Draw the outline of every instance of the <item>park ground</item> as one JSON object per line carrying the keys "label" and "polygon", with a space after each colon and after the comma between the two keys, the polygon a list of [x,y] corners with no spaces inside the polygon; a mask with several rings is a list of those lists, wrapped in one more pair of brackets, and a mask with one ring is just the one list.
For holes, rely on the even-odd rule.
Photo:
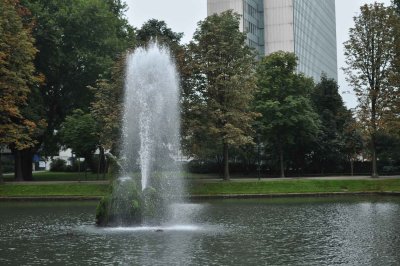
{"label": "park ground", "polygon": [[[237,197],[285,196],[318,195],[355,194],[385,194],[400,195],[400,176],[388,176],[377,179],[373,179],[367,176],[358,176],[354,177],[346,176],[317,177],[307,178],[298,177],[294,178],[235,178],[230,181],[224,181],[212,175],[189,175],[187,179],[188,197],[226,197],[230,196]],[[104,177],[94,174],[88,174],[42,172],[34,174],[34,182],[12,182],[12,176],[6,175],[4,184],[0,185],[0,199],[7,200],[16,199],[97,199],[107,194],[110,190],[110,183],[109,179],[101,179]]]}

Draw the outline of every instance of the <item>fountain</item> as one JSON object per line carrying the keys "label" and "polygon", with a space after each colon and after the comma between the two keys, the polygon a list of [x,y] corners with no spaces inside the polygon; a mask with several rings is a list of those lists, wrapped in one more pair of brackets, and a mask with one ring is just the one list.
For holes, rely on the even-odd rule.
{"label": "fountain", "polygon": [[136,49],[133,53],[129,53],[126,60],[126,69],[122,142],[121,151],[122,159],[120,175],[114,182],[111,195],[104,198],[98,206],[97,217],[97,224],[101,226],[119,226],[149,224],[160,224],[170,219],[172,205],[181,201],[183,189],[180,166],[176,159],[180,156],[180,134],[179,85],[177,72],[168,49],[152,42],[148,47]]}

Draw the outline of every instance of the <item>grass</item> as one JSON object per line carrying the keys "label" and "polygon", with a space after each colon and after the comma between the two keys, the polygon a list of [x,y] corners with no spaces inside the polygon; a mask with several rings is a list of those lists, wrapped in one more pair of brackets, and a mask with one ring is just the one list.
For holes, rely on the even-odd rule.
{"label": "grass", "polygon": [[[85,174],[84,172],[79,173],[75,172],[53,172],[48,171],[44,172],[41,172],[33,173],[33,177],[34,181],[85,181],[104,180],[103,175],[101,174],[99,175],[89,172]],[[14,176],[12,175],[5,175],[4,178],[5,181],[12,181],[14,180]],[[108,179],[109,175],[106,175],[106,179]]]}
{"label": "grass", "polygon": [[291,193],[321,193],[344,192],[400,192],[400,179],[389,179],[381,180],[376,180],[289,180],[269,182],[268,181],[256,182],[223,182],[193,183],[190,187],[190,195],[217,195],[240,194],[268,194]]}
{"label": "grass", "polygon": [[[192,195],[224,195],[233,194],[237,195],[244,194],[274,194],[297,193],[321,193],[344,192],[400,192],[400,178],[396,179],[364,179],[350,180],[343,179],[339,180],[303,179],[277,180],[270,181],[264,180],[259,182],[255,181],[242,180],[229,182],[219,181],[212,182],[202,181],[200,177],[194,180],[189,178],[189,193]],[[37,183],[33,182],[27,183],[7,183],[0,186],[0,197],[34,197],[69,196],[103,196],[109,191],[110,187],[108,184],[99,182],[72,183],[67,181],[85,181],[84,173],[65,173],[41,172],[34,175],[35,181],[61,181],[58,183]],[[97,180],[97,174],[88,174],[86,180],[91,181]]]}
{"label": "grass", "polygon": [[32,184],[6,184],[0,185],[0,197],[40,197],[63,196],[81,196],[85,197],[98,196],[102,196],[106,195],[109,191],[109,185],[105,184],[81,184],[79,183],[67,184],[42,184],[38,185]]}

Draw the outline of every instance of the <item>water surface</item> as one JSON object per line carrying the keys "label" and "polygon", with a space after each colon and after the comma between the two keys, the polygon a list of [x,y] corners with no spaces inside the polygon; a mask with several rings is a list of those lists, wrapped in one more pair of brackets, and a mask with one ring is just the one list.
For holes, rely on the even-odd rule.
{"label": "water surface", "polygon": [[181,212],[189,213],[190,219],[161,226],[150,226],[138,228],[117,228],[99,229],[94,226],[95,202],[68,202],[0,203],[0,265],[400,265],[400,198],[384,197],[340,197],[338,198],[311,198],[248,200],[216,200],[182,205],[176,208],[178,218]]}

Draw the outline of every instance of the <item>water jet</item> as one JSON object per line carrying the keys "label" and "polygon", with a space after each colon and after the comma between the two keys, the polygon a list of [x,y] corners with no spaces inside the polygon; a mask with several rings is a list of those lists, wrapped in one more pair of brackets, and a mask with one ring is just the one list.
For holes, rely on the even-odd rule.
{"label": "water jet", "polygon": [[97,210],[96,221],[99,226],[128,226],[144,224],[161,224],[169,219],[168,210],[172,203],[181,202],[184,188],[181,176],[180,163],[176,160],[180,153],[180,121],[178,73],[168,49],[153,42],[146,47],[138,48],[127,55],[125,77],[121,155],[122,161],[120,166],[121,170],[119,176],[112,184],[112,193],[101,201]]}

